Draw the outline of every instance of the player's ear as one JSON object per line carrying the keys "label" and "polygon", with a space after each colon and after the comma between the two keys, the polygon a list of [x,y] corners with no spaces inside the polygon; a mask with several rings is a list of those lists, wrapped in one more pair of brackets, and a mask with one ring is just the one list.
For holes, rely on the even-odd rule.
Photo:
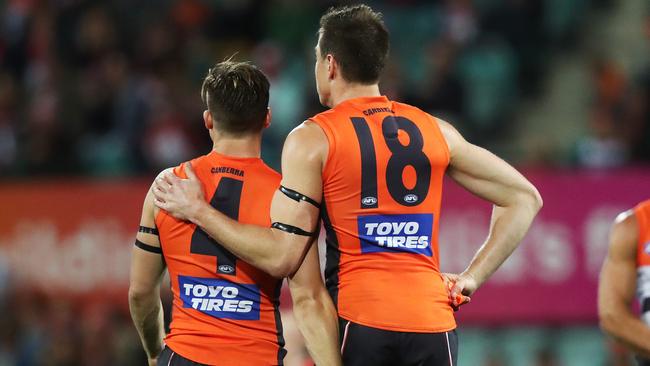
{"label": "player's ear", "polygon": [[209,110],[204,110],[203,114],[204,124],[206,128],[206,129],[211,130],[213,127],[213,121],[211,113],[210,114]]}
{"label": "player's ear", "polygon": [[272,113],[271,109],[269,106],[267,109],[267,113],[265,119],[264,125],[263,128],[267,128],[271,125]]}
{"label": "player's ear", "polygon": [[335,58],[331,54],[327,54],[326,57],[328,73],[328,80],[332,80],[336,77],[335,76],[338,71],[338,64]]}

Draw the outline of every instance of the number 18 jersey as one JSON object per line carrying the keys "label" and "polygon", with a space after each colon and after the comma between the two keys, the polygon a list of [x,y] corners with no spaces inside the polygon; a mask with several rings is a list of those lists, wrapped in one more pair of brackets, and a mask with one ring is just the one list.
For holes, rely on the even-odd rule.
{"label": "number 18 jersey", "polygon": [[327,287],[342,318],[359,324],[386,330],[409,332],[445,332],[455,328],[456,324],[439,268],[438,233],[443,177],[449,162],[448,148],[435,119],[428,114],[412,106],[391,101],[382,96],[350,99],[325,112],[311,118],[326,134],[329,145],[329,153],[323,172],[323,214],[327,245],[325,274]]}

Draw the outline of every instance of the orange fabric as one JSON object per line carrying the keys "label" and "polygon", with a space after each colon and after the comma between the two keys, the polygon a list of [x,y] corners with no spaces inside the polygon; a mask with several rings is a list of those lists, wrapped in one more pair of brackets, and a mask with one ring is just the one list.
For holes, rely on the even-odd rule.
{"label": "orange fabric", "polygon": [[[323,173],[323,217],[327,233],[326,283],[342,318],[364,325],[387,330],[413,332],[444,332],[455,328],[456,324],[439,268],[438,233],[443,177],[449,162],[448,148],[435,119],[415,107],[391,101],[384,97],[366,97],[345,101],[334,108],[310,118],[326,133],[329,144],[329,154]],[[430,179],[426,180],[426,166],[430,166]],[[418,186],[418,176],[423,180]]]}
{"label": "orange fabric", "polygon": [[638,266],[650,266],[650,200],[646,200],[638,204],[634,209],[634,213],[637,220],[639,236],[638,243],[637,262]]}
{"label": "orange fabric", "polygon": [[[281,328],[278,311],[279,291],[282,282],[238,259],[234,263],[234,275],[218,271],[232,271],[232,266],[225,264],[227,257],[209,252],[216,244],[203,236],[203,247],[198,247],[197,230],[196,225],[179,221],[162,210],[156,217],[164,257],[168,267],[173,295],[173,305],[171,329],[164,341],[173,351],[195,362],[212,365],[277,365],[280,352]],[[206,197],[215,207],[229,203],[232,209],[238,203],[238,222],[270,227],[269,213],[272,197],[280,183],[280,175],[264,164],[261,159],[227,157],[214,152],[191,161],[192,167],[202,183]],[[173,169],[176,175],[186,177],[182,165]]]}

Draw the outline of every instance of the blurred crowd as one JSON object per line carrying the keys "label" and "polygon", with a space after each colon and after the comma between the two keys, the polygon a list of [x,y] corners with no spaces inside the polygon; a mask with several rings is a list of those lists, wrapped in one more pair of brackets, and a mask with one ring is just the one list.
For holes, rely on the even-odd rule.
{"label": "blurred crowd", "polygon": [[95,365],[99,366],[120,365],[146,365],[146,358],[139,339],[126,308],[100,302],[89,303],[83,302],[71,302],[64,299],[58,299],[38,293],[16,290],[6,293],[7,297],[0,304],[0,366],[72,366]]}
{"label": "blurred crowd", "polygon": [[[207,151],[211,144],[202,124],[199,91],[202,79],[210,65],[231,56],[258,64],[270,78],[273,126],[265,135],[264,156],[276,168],[282,143],[288,131],[309,116],[322,110],[317,101],[312,74],[318,18],[334,1],[175,0],[145,1],[84,1],[7,0],[0,9],[0,175],[5,176],[65,175],[116,176],[152,173]],[[590,9],[607,8],[613,0],[388,0],[368,2],[383,11],[392,39],[391,58],[382,81],[382,90],[390,97],[413,104],[453,122],[471,141],[486,145],[498,138],[507,138],[513,112],[521,101],[539,96],[553,55],[574,46],[580,39],[582,15]],[[604,61],[593,66],[597,75],[592,126],[595,138],[579,143],[575,159],[588,165],[593,158],[625,163],[632,158],[649,160],[648,135],[648,75],[625,75]],[[605,157],[591,157],[593,151],[605,151]],[[622,133],[618,127],[622,120],[629,121]]]}

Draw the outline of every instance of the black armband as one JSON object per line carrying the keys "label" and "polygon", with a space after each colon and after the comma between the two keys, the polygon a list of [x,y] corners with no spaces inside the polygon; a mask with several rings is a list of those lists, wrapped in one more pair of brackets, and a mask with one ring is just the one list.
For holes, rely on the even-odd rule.
{"label": "black armband", "polygon": [[311,233],[297,227],[277,222],[273,222],[271,226],[273,228],[284,231],[288,233],[297,235],[306,236],[311,236],[315,234],[316,233]]}
{"label": "black armband", "polygon": [[145,251],[157,254],[162,254],[162,249],[159,247],[152,246],[144,243],[139,240],[136,239],[135,244],[135,246]]}
{"label": "black armband", "polygon": [[292,190],[281,185],[279,189],[284,194],[291,199],[297,201],[297,202],[304,201],[313,205],[318,208],[320,208],[320,204],[313,199],[294,190]]}
{"label": "black armband", "polygon": [[647,298],[643,301],[642,306],[642,310],[641,308],[642,313],[649,312],[650,312],[650,298]]}
{"label": "black armband", "polygon": [[159,234],[157,228],[152,228],[140,225],[138,231],[142,233],[154,235],[158,236]]}

